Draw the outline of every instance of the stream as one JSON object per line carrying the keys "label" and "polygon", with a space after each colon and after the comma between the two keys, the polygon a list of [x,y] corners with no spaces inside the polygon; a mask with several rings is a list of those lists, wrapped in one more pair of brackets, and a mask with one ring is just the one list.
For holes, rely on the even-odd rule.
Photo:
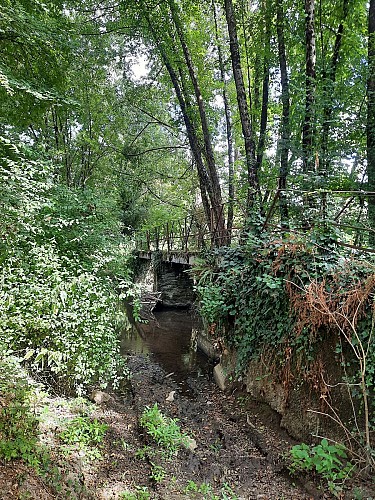
{"label": "stream", "polygon": [[[121,466],[137,485],[145,484],[145,478],[149,477],[155,467],[166,472],[165,479],[152,480],[147,486],[154,491],[152,498],[163,500],[186,498],[210,498],[250,500],[283,498],[297,500],[311,499],[304,488],[291,483],[279,459],[291,445],[279,432],[278,423],[273,424],[271,410],[265,409],[245,393],[237,392],[227,393],[221,392],[212,379],[213,365],[209,358],[197,348],[197,333],[199,326],[190,310],[164,310],[153,312],[154,317],[146,323],[133,323],[129,314],[129,323],[123,331],[121,343],[122,354],[127,357],[127,365],[131,373],[131,396],[121,400],[124,407],[119,414],[126,415],[121,433],[121,441],[126,442],[129,449],[144,450],[145,459],[141,460],[127,453]],[[146,409],[155,406],[162,414],[176,422],[184,434],[188,436],[191,447],[179,450],[170,461],[160,450],[160,443],[153,442],[139,426],[139,419]],[[208,496],[186,495],[187,484],[196,488],[206,486]],[[112,442],[117,443],[117,434],[114,434]]]}
{"label": "stream", "polygon": [[203,377],[211,379],[213,366],[209,358],[196,347],[195,334],[197,326],[189,310],[163,310],[154,313],[154,318],[146,323],[137,323],[131,322],[123,332],[121,343],[121,351],[123,355],[140,355],[149,356],[165,371],[167,375],[180,386],[180,391],[186,393],[191,392],[191,381]]}

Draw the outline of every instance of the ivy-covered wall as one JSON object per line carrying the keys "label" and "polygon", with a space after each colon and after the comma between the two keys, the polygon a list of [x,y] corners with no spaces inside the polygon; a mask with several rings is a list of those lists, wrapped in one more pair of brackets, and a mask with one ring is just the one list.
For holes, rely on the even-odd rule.
{"label": "ivy-covered wall", "polygon": [[[245,379],[258,395],[265,390],[274,390],[278,385],[283,399],[279,406],[275,403],[275,409],[282,412],[280,405],[288,407],[298,390],[310,399],[316,411],[329,414],[328,421],[337,420],[336,427],[358,437],[362,442],[371,441],[375,423],[372,393],[375,381],[375,344],[372,340],[374,316],[375,266],[373,260],[367,256],[345,254],[337,248],[332,235],[316,232],[303,237],[289,236],[284,239],[274,239],[266,234],[263,238],[250,237],[246,243],[234,248],[220,248],[208,253],[193,269],[200,306],[200,312],[206,324],[208,335],[225,350],[236,353],[235,375]],[[333,386],[341,388],[333,391]],[[338,421],[343,418],[343,425]]]}

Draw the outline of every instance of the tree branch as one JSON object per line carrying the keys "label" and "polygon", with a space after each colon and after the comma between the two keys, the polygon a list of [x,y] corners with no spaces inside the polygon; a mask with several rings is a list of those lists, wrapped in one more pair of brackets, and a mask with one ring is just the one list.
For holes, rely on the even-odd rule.
{"label": "tree branch", "polygon": [[146,149],[137,153],[126,153],[126,151],[121,151],[121,154],[127,158],[132,157],[137,157],[151,152],[167,150],[180,149],[188,149],[188,145],[177,145],[173,146],[164,146]]}

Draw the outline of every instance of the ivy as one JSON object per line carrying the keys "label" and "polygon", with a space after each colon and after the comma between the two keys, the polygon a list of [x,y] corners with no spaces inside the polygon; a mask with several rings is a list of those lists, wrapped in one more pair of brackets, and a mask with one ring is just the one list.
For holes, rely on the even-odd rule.
{"label": "ivy", "polygon": [[[329,334],[334,334],[338,343],[340,338],[329,318],[307,307],[309,286],[314,283],[324,288],[326,294],[335,294],[335,302],[337,306],[367,277],[374,272],[371,263],[360,259],[354,260],[335,251],[335,234],[327,230],[320,232],[314,231],[304,238],[288,237],[273,240],[267,234],[259,238],[251,237],[243,246],[217,249],[207,255],[205,261],[198,262],[193,270],[201,313],[209,330],[219,336],[223,333],[226,343],[237,351],[237,371],[243,371],[250,360],[267,351],[275,353],[274,364],[280,357],[280,364],[285,363],[285,350],[291,350],[293,363],[306,373],[316,357],[321,342]],[[363,307],[358,322],[359,336],[367,346],[371,363],[367,373],[369,388],[374,386],[375,351],[370,340],[372,333],[371,292]],[[303,357],[304,363],[299,362]]]}

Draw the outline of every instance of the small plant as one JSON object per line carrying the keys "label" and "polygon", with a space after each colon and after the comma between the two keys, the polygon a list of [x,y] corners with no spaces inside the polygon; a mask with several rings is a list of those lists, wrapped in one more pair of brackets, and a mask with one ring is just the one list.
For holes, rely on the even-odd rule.
{"label": "small plant", "polygon": [[163,447],[171,455],[176,454],[181,445],[184,445],[187,441],[187,436],[182,433],[178,424],[177,425],[178,420],[169,418],[162,414],[159,409],[156,402],[153,407],[146,407],[143,412],[140,421],[141,426],[145,428],[148,434],[155,440],[157,444]]}
{"label": "small plant", "polygon": [[149,446],[143,446],[143,447],[136,450],[135,456],[140,459],[143,460],[152,453],[152,448]]}
{"label": "small plant", "polygon": [[148,500],[152,497],[151,496],[146,486],[140,487],[142,486],[137,486],[135,487],[136,491],[134,492],[129,492],[127,491],[120,494],[120,500]]}
{"label": "small plant", "polygon": [[186,494],[191,493],[195,493],[205,495],[207,498],[209,494],[210,495],[212,496],[212,488],[210,484],[206,483],[198,484],[194,481],[190,480],[184,490],[185,495]]}
{"label": "small plant", "polygon": [[215,439],[214,443],[210,444],[210,449],[215,453],[219,453],[223,446],[221,441],[219,440],[221,439]]}
{"label": "small plant", "polygon": [[166,470],[160,465],[154,464],[156,463],[151,462],[151,469],[150,478],[157,483],[162,482],[166,475]]}
{"label": "small plant", "polygon": [[246,408],[245,407],[247,403],[248,399],[246,396],[243,396],[241,395],[237,397],[237,401],[238,405],[242,408]]}
{"label": "small plant", "polygon": [[310,472],[314,472],[326,480],[330,491],[334,494],[338,494],[342,488],[342,484],[354,473],[354,467],[351,463],[347,461],[347,455],[345,451],[345,447],[339,444],[329,444],[327,439],[322,439],[321,443],[313,447],[304,443],[293,446],[290,451],[291,461],[289,469],[292,474],[302,471]]}
{"label": "small plant", "polygon": [[199,485],[194,481],[190,480],[187,485],[183,491],[186,494],[196,493],[198,495],[203,495],[205,499],[214,500],[238,500],[238,498],[230,486],[225,482],[222,487],[220,492],[220,496],[214,493],[211,485],[207,483],[203,483]]}
{"label": "small plant", "polygon": [[131,444],[127,443],[122,437],[120,440],[122,448],[123,448],[124,452],[127,452],[131,450],[132,448]]}
{"label": "small plant", "polygon": [[190,480],[187,485],[184,489],[184,493],[194,492],[198,492],[199,487],[197,483],[195,482],[196,481]]}
{"label": "small plant", "polygon": [[99,444],[102,442],[109,425],[99,423],[97,420],[91,420],[87,417],[79,416],[70,421],[65,430],[60,433],[60,437],[65,444],[77,444],[80,446],[90,446]]}
{"label": "small plant", "polygon": [[221,489],[221,499],[224,500],[238,500],[238,498],[231,487],[226,483],[224,483]]}

